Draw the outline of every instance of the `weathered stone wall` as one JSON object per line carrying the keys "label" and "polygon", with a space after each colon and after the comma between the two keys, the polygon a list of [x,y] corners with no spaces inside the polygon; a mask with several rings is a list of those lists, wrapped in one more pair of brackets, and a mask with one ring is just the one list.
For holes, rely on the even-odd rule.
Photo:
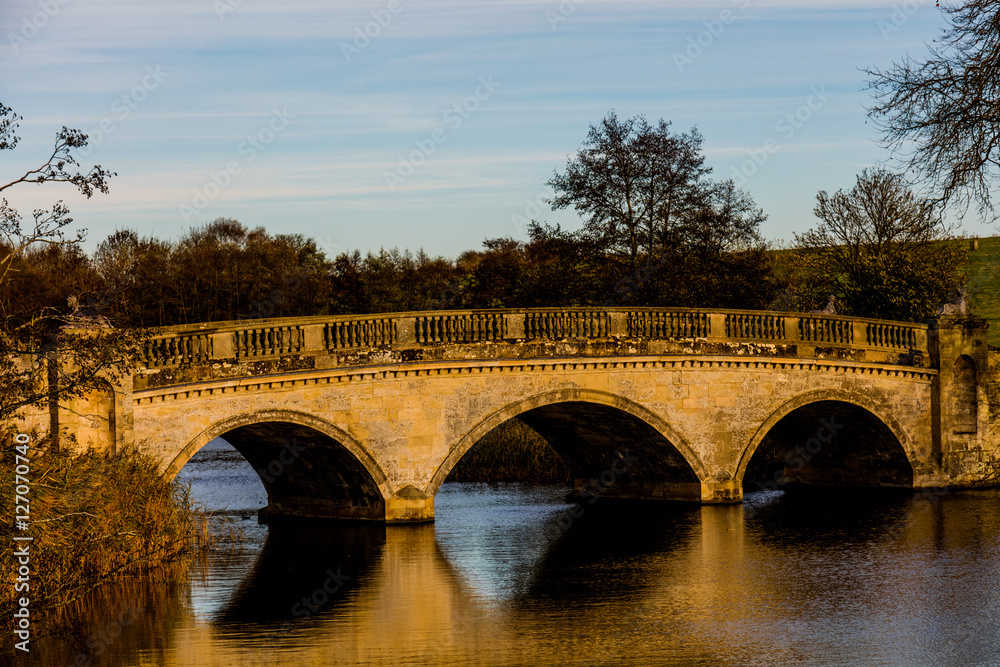
{"label": "weathered stone wall", "polygon": [[981,399],[978,406],[978,416],[982,434],[978,444],[981,452],[981,468],[977,472],[979,482],[984,485],[1000,485],[1000,350],[992,350],[988,352],[986,372],[982,374],[978,395]]}
{"label": "weathered stone wall", "polygon": [[[61,447],[73,447],[79,450],[94,448],[113,452],[134,441],[132,421],[132,374],[113,382],[104,382],[101,390],[86,395],[63,399],[56,404],[48,404],[25,407],[17,412],[14,419],[14,427],[23,432],[33,432],[43,436],[55,435],[54,444]],[[37,392],[43,396],[47,391],[51,365],[57,363],[65,366],[71,362],[64,359],[38,359],[30,355],[24,355],[17,361],[20,371],[32,371]]]}

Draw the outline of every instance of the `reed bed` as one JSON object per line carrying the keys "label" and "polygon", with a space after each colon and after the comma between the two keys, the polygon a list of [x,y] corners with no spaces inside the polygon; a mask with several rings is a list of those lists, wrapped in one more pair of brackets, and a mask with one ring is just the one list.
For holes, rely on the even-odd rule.
{"label": "reed bed", "polygon": [[[146,572],[173,562],[188,553],[209,548],[214,540],[206,514],[192,504],[188,488],[164,480],[153,457],[131,446],[111,457],[91,450],[77,451],[71,447],[51,448],[46,441],[33,439],[30,451],[30,523],[27,531],[15,531],[19,535],[30,535],[30,597],[32,613],[55,609],[76,600],[102,584],[130,573]],[[15,598],[26,594],[14,592],[16,566],[11,547],[3,550],[4,585],[0,594],[0,606],[9,619],[15,607]],[[14,485],[9,481],[0,485],[0,498],[9,512],[14,508]],[[3,435],[3,456],[10,471],[15,459],[11,432]],[[9,522],[2,523],[4,544],[12,545],[15,527]]]}
{"label": "reed bed", "polygon": [[510,420],[491,431],[467,452],[448,477],[448,481],[463,482],[498,483],[558,484],[569,484],[572,480],[570,472],[562,458],[536,431],[516,420]]}

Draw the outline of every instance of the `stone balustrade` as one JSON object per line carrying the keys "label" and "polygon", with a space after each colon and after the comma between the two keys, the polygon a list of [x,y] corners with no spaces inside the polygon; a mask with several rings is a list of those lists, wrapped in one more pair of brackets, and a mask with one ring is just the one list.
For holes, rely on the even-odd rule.
{"label": "stone balustrade", "polygon": [[782,346],[782,356],[814,357],[831,356],[918,366],[928,355],[928,325],[826,315],[729,310],[642,308],[550,308],[542,309],[449,311],[289,318],[192,324],[163,329],[148,342],[142,359],[149,370],[231,359],[245,361],[273,359],[281,356],[373,350],[401,350],[439,346],[502,343],[617,341],[627,340],[688,342],[694,344],[714,344],[719,354],[767,354],[768,346]]}

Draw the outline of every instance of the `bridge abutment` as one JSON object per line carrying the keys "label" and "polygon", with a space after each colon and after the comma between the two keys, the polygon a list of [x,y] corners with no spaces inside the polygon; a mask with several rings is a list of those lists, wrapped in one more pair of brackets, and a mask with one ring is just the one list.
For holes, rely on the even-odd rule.
{"label": "bridge abutment", "polygon": [[959,487],[978,486],[991,480],[995,483],[1000,470],[1000,435],[993,426],[993,413],[998,410],[996,394],[989,391],[990,361],[986,321],[976,317],[956,317],[946,316],[938,319],[929,329],[932,363],[939,368],[934,394],[936,399],[933,412],[936,455],[945,485]]}

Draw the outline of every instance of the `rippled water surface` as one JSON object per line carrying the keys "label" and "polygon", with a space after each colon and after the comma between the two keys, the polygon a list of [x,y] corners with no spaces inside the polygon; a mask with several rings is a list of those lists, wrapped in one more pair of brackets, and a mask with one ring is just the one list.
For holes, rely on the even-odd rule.
{"label": "rippled water surface", "polygon": [[[143,595],[143,612],[103,649],[87,655],[95,664],[160,665],[935,665],[1000,665],[1000,493],[993,491],[887,497],[842,493],[821,497],[751,492],[742,506],[653,505],[573,508],[563,502],[564,488],[445,484],[436,498],[436,523],[397,527],[346,524],[258,526],[254,514],[267,500],[258,478],[238,454],[216,440],[182,471],[200,502],[229,516],[246,531],[248,543],[197,561],[183,586],[150,585]],[[99,626],[106,621],[83,618],[81,624]]]}

